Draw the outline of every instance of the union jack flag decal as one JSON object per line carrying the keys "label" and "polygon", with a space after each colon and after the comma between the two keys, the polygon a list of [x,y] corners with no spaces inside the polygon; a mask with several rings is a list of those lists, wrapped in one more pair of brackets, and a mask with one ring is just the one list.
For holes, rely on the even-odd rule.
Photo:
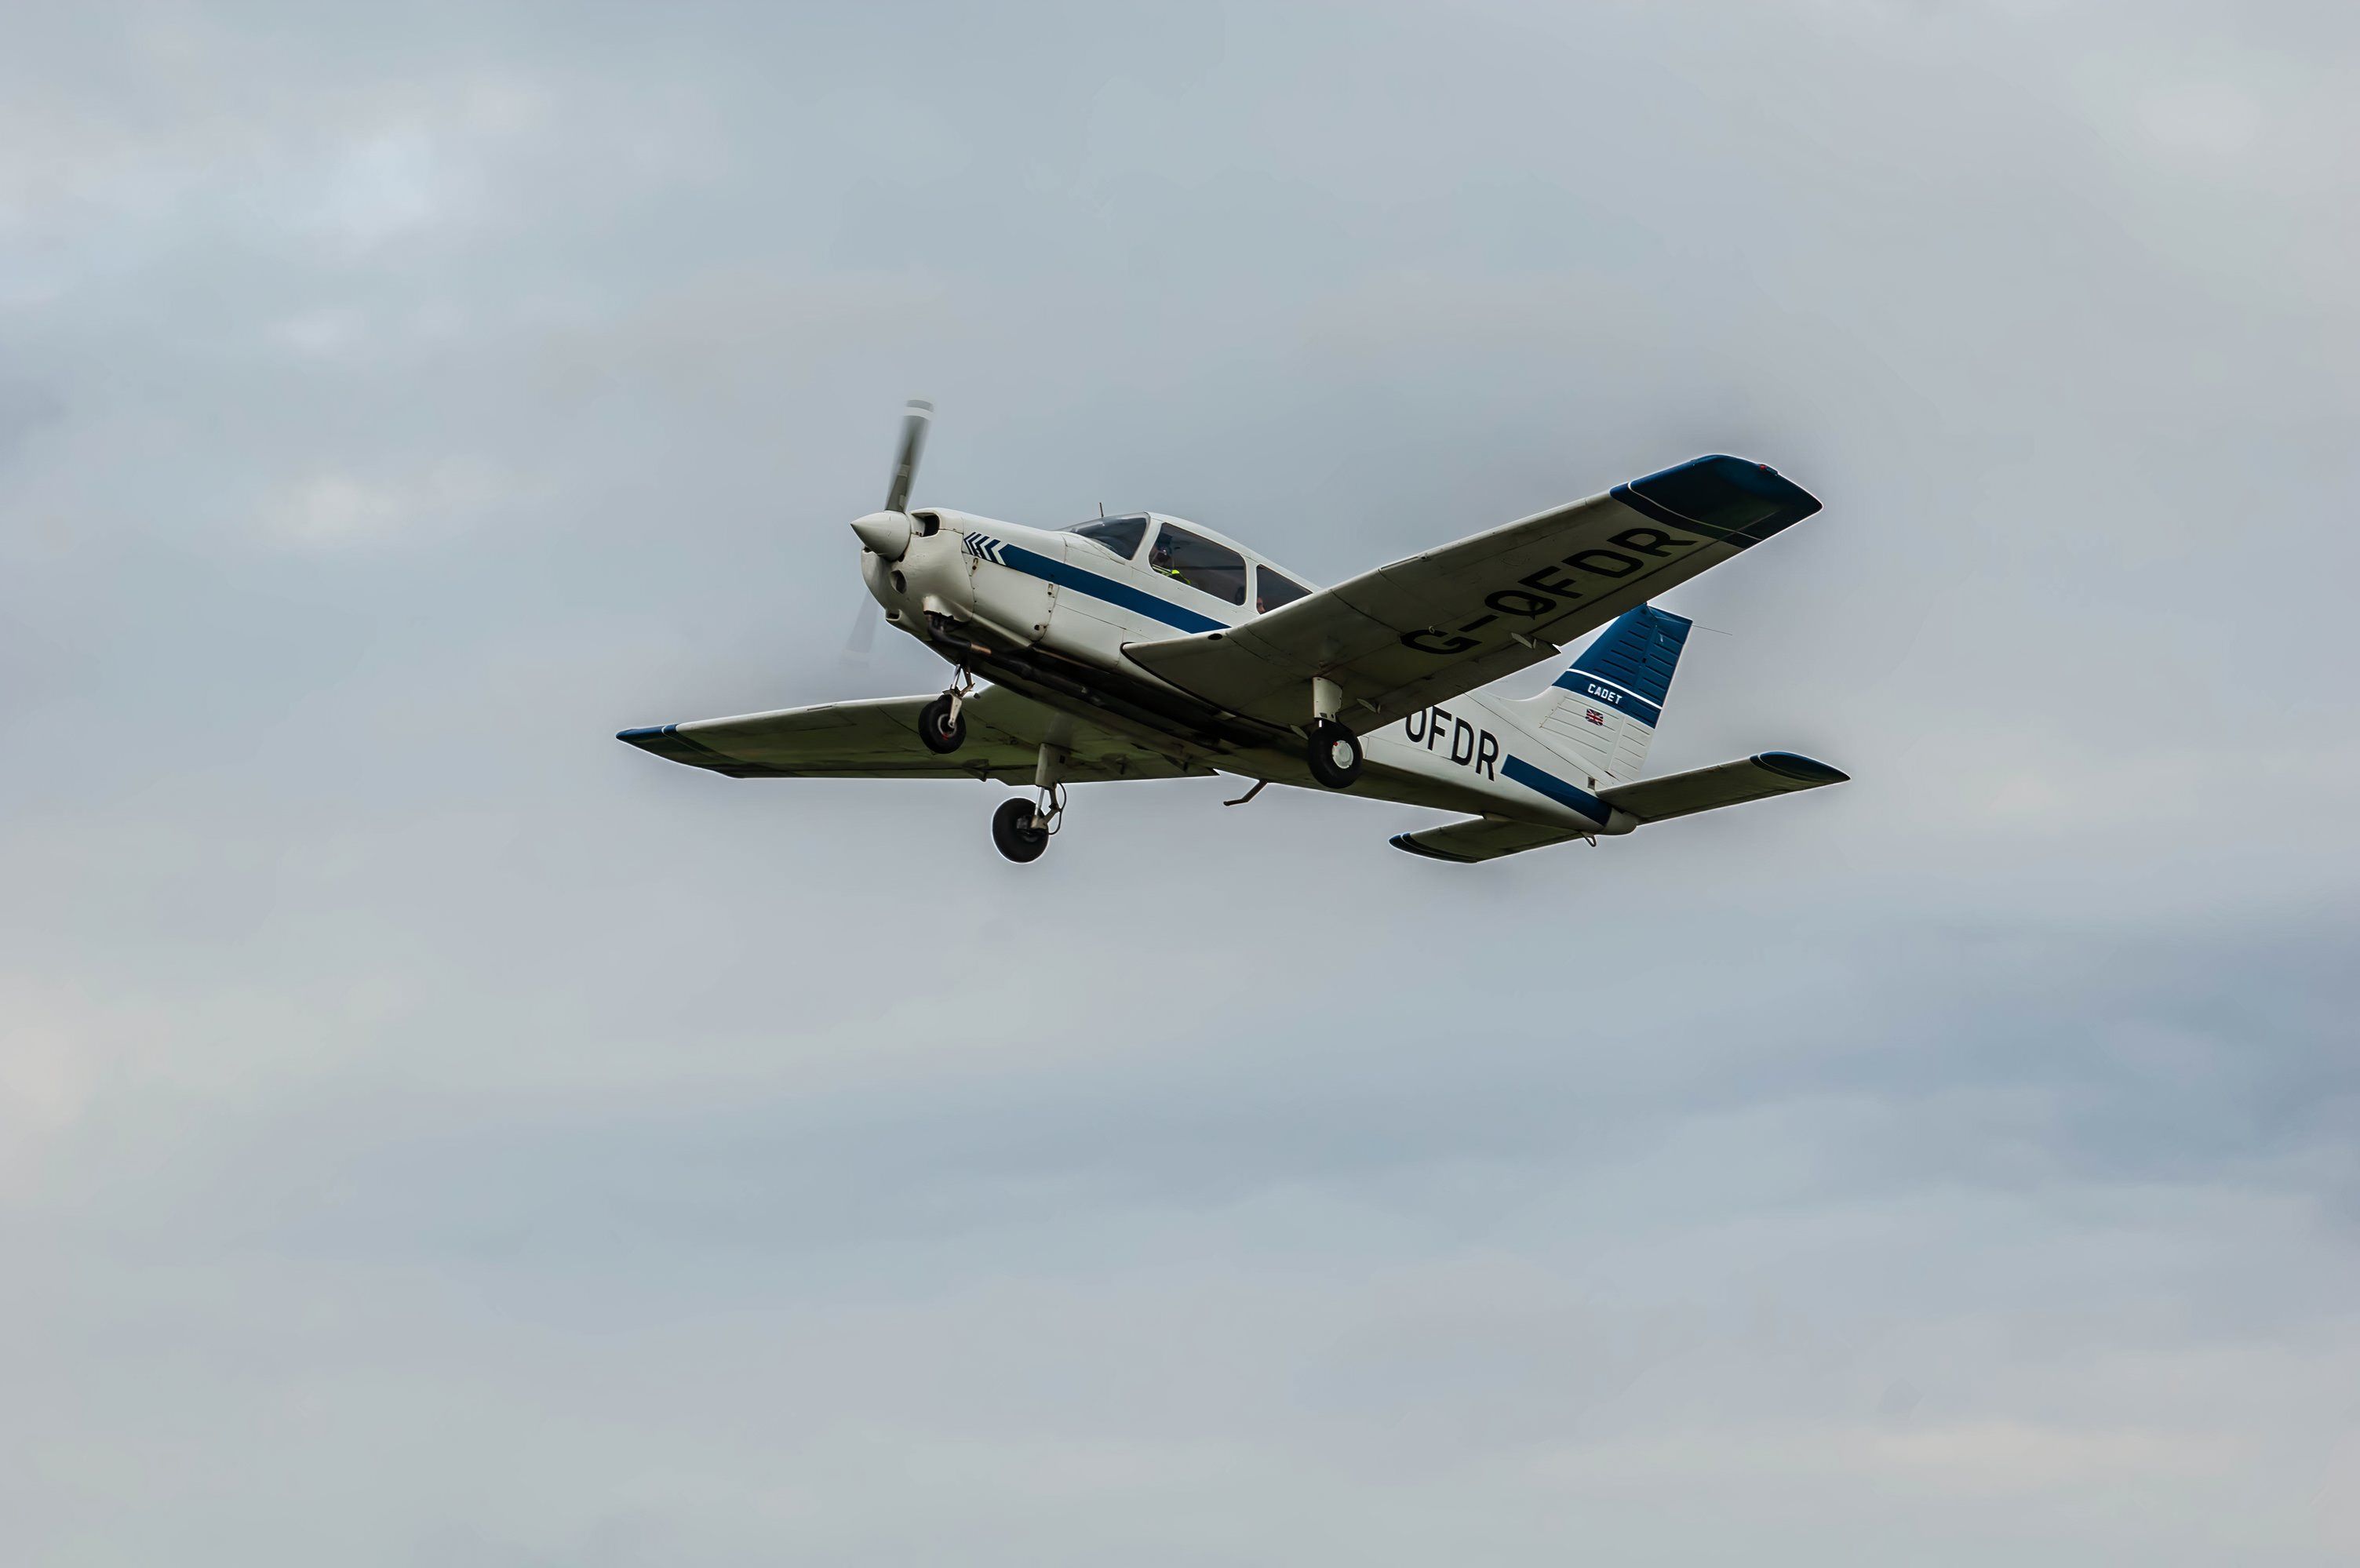
{"label": "union jack flag decal", "polygon": [[1604,721],[1602,713],[1599,711],[1594,709],[1588,709],[1585,713],[1586,721],[1593,724],[1603,725]]}

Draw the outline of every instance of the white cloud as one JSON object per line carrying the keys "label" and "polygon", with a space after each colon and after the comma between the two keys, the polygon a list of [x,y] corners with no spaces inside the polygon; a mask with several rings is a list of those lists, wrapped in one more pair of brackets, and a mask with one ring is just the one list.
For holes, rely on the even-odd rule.
{"label": "white cloud", "polygon": [[305,549],[326,549],[400,539],[418,541],[443,537],[497,517],[506,509],[532,504],[546,489],[479,460],[453,456],[391,478],[366,477],[338,470],[318,473],[283,488],[263,514],[268,534],[280,541]]}

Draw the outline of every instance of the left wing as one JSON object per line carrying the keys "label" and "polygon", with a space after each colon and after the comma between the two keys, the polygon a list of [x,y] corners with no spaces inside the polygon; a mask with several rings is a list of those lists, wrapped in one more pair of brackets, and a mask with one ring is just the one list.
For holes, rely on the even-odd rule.
{"label": "left wing", "polygon": [[1706,456],[1592,497],[1382,567],[1236,627],[1126,646],[1126,656],[1151,672],[1218,707],[1270,724],[1295,727],[1311,719],[1311,680],[1324,676],[1342,688],[1349,726],[1364,734],[1550,657],[1565,644],[1820,509],[1817,500],[1765,466],[1728,456]]}
{"label": "left wing", "polygon": [[988,688],[963,702],[968,739],[957,752],[945,757],[928,750],[919,736],[916,718],[932,695],[847,702],[626,730],[616,737],[667,759],[739,778],[974,778],[1028,783],[1034,776],[1040,745],[1053,740],[1071,752],[1064,777],[1072,781],[1210,776],[1215,770],[1183,755],[1166,755],[1110,731],[1082,724],[1004,689]]}

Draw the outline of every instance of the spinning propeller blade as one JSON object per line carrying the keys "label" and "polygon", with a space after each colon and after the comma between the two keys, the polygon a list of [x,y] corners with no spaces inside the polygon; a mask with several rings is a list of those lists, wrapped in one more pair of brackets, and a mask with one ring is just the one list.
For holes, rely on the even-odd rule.
{"label": "spinning propeller blade", "polygon": [[865,672],[868,668],[880,614],[873,597],[865,600],[856,615],[856,619],[837,662],[839,670],[854,674]]}
{"label": "spinning propeller blade", "polygon": [[912,398],[906,406],[900,447],[883,510],[890,512],[905,512],[914,475],[934,409],[930,401]]}

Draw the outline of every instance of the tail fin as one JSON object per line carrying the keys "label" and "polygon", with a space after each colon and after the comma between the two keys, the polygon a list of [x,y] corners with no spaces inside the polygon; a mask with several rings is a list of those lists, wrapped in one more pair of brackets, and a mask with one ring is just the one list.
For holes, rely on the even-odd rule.
{"label": "tail fin", "polygon": [[1692,622],[1649,605],[1640,605],[1612,621],[1547,691],[1533,698],[1503,704],[1547,744],[1599,778],[1627,780],[1637,779],[1667,697],[1669,685]]}

